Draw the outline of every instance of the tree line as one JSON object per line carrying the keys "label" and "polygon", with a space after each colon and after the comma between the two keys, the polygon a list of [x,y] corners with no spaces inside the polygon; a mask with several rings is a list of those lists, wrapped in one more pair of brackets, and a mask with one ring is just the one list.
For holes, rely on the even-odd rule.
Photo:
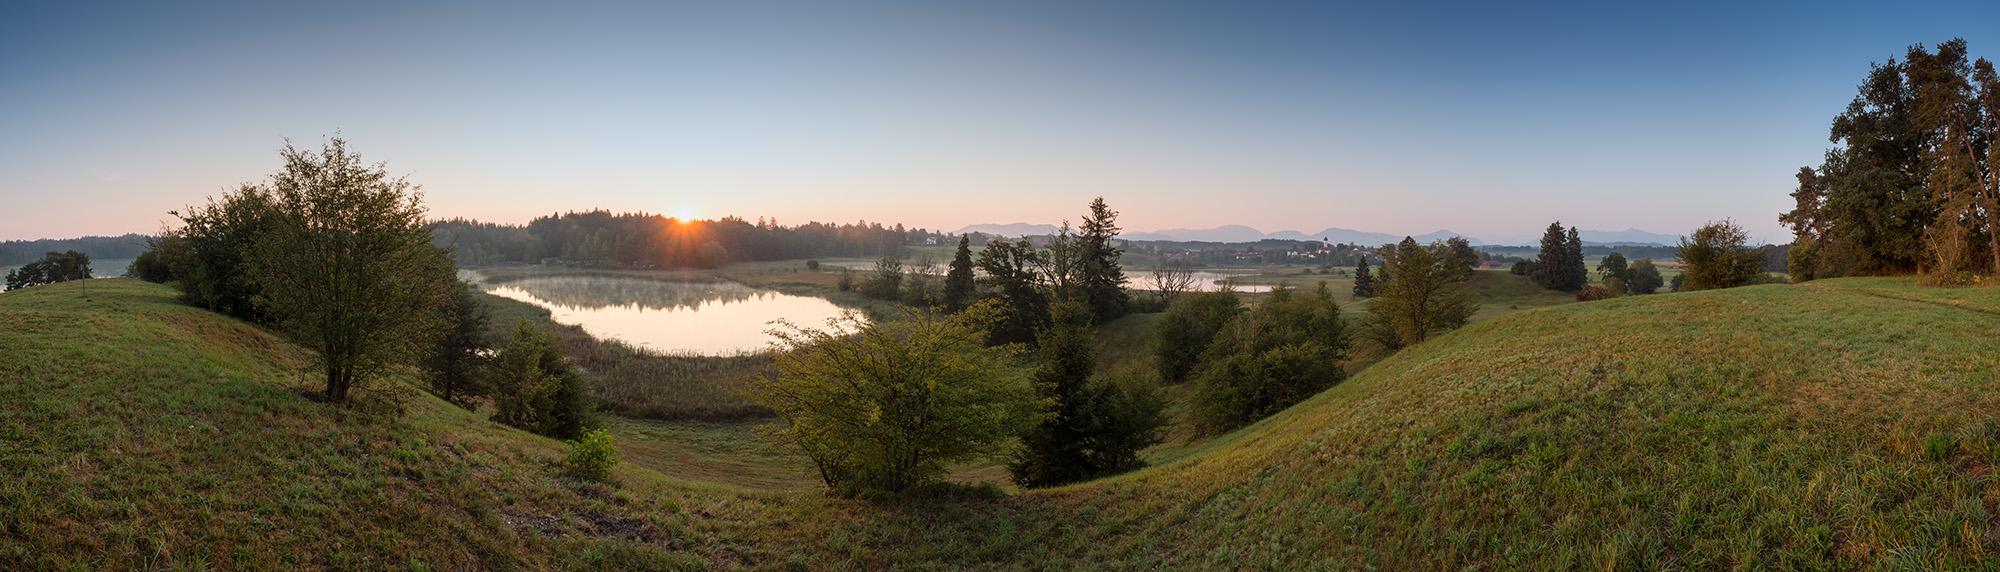
{"label": "tree line", "polygon": [[89,236],[77,238],[0,241],[0,266],[18,265],[43,259],[46,252],[62,252],[75,251],[102,259],[132,259],[147,249],[147,236],[133,233],[115,237]]}
{"label": "tree line", "polygon": [[864,257],[902,254],[906,244],[945,237],[943,233],[861,221],[849,225],[814,222],[789,227],[761,218],[753,223],[734,216],[713,220],[687,220],[646,213],[617,213],[595,210],[547,215],[533,219],[525,227],[456,219],[436,221],[432,225],[439,246],[453,246],[461,264],[473,265],[538,262],[547,259],[606,266],[673,268],[714,268],[733,262],[838,257]]}
{"label": "tree line", "polygon": [[1837,144],[1818,167],[1802,167],[1797,174],[1794,209],[1778,217],[1796,234],[1788,256],[1791,276],[1798,282],[1822,277],[1922,273],[1930,283],[1967,283],[2000,270],[2000,144],[2000,75],[1987,59],[1970,60],[1965,40],[1952,39],[1931,50],[1920,44],[1908,48],[1903,59],[1873,64],[1850,105],[1832,121],[1829,140]]}

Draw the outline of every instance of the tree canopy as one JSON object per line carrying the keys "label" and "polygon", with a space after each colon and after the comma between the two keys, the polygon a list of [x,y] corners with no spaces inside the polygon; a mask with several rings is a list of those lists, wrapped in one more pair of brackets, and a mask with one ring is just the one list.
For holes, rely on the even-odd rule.
{"label": "tree canopy", "polygon": [[1377,339],[1394,348],[1420,343],[1433,333],[1462,326],[1478,308],[1463,284],[1468,275],[1442,241],[1420,246],[1413,238],[1407,237],[1398,245],[1385,245],[1382,250],[1384,261],[1376,295],[1367,307],[1377,329]]}
{"label": "tree canopy", "polygon": [[21,267],[9,271],[5,277],[6,289],[18,289],[32,286],[84,279],[92,277],[88,255],[72,250],[64,252],[47,252],[43,259],[29,262]]}
{"label": "tree canopy", "polygon": [[1793,196],[1796,207],[1778,218],[1795,233],[1788,260],[1794,281],[1834,276],[1926,273],[1932,282],[1962,282],[2000,268],[2000,162],[2000,76],[1985,58],[1970,62],[1966,41],[1956,39],[1939,44],[1934,52],[1921,44],[1909,47],[1904,59],[1873,64],[1850,105],[1832,121],[1830,140],[1839,145],[1827,152],[1821,166],[1800,168]]}
{"label": "tree canopy", "polygon": [[259,292],[258,302],[290,337],[314,351],[325,378],[325,398],[337,402],[347,401],[350,390],[394,367],[414,364],[429,351],[440,329],[435,310],[451,300],[454,268],[447,252],[434,246],[417,189],[402,178],[391,178],[383,165],[365,166],[341,138],[333,138],[316,153],[295,148],[288,142],[281,153],[286,165],[269,182],[271,221],[260,241],[248,245],[247,271]]}
{"label": "tree canopy", "polygon": [[829,331],[784,324],[772,332],[786,351],[777,354],[777,374],[751,381],[745,394],[775,411],[783,423],[769,430],[775,440],[796,447],[815,464],[827,486],[840,490],[876,490],[896,492],[939,480],[953,464],[1002,454],[1004,443],[1040,422],[1044,405],[1008,350],[984,346],[985,322],[995,318],[991,304],[981,304],[955,314],[918,313],[901,320],[866,324],[851,315]]}

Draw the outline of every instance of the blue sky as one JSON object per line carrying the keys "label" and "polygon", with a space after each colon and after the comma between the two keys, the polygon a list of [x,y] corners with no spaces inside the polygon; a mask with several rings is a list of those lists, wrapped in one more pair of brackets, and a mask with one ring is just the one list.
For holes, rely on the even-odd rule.
{"label": "blue sky", "polygon": [[1788,239],[1776,222],[1799,166],[1819,164],[1830,119],[1845,106],[1869,66],[1916,44],[1966,37],[1975,56],[2000,58],[1994,4],[1680,3],[754,2],[561,4],[348,2],[338,3],[181,3],[12,5],[0,9],[0,240],[156,231],[172,210],[276,171],[282,137],[310,147],[338,131],[365,157],[422,185],[433,215],[519,223],[552,212],[591,209],[777,218],[781,223],[869,220],[951,230],[968,224],[1075,220],[1091,197],[1104,195],[1131,231],[1244,224],[1267,231],[1345,228],[1412,235],[1446,229],[1481,237],[1534,236],[1553,219],[1589,229],[1683,233],[1709,220],[1733,217],[1766,241]]}

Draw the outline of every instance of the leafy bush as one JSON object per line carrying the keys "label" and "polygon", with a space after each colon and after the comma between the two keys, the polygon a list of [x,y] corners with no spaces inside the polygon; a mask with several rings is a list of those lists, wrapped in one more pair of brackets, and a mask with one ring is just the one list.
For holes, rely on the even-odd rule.
{"label": "leafy bush", "polygon": [[1215,339],[1195,374],[1195,397],[1189,408],[1196,427],[1215,434],[1239,427],[1284,409],[1346,379],[1346,371],[1341,367],[1351,343],[1338,307],[1323,281],[1314,291],[1302,295],[1282,286],[1273,289],[1250,313],[1237,316]]}
{"label": "leafy bush", "polygon": [[495,358],[497,371],[494,381],[495,421],[543,435],[560,439],[577,438],[596,425],[596,413],[588,398],[587,380],[562,354],[552,334],[535,327],[522,318],[517,324],[513,337]]}
{"label": "leafy bush", "polygon": [[1212,344],[1216,334],[1243,309],[1235,293],[1231,291],[1190,293],[1173,300],[1155,324],[1155,347],[1161,382],[1167,384],[1175,384],[1183,382],[1200,361],[1202,353]]}
{"label": "leafy bush", "polygon": [[571,447],[565,462],[571,473],[581,477],[597,480],[603,480],[609,477],[609,469],[619,462],[613,438],[602,430],[593,429],[586,432],[577,439],[565,442]]}
{"label": "leafy bush", "polygon": [[784,422],[767,431],[776,441],[796,447],[813,462],[830,489],[900,491],[940,480],[952,465],[1000,454],[1006,442],[1040,421],[1042,405],[1007,349],[986,347],[983,332],[997,313],[990,304],[978,304],[960,313],[943,316],[913,312],[908,319],[865,324],[851,314],[829,331],[784,324],[775,333],[786,350],[777,357],[778,374],[751,381],[745,395],[771,408]]}

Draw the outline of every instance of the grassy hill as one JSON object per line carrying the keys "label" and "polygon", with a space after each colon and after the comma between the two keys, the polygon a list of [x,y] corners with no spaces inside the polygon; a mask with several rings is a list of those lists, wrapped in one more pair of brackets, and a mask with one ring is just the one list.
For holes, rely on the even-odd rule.
{"label": "grassy hill", "polygon": [[254,328],[172,303],[168,289],[125,281],[97,281],[88,303],[57,285],[1,294],[0,298],[0,568],[174,568],[545,569],[657,567],[783,569],[1655,569],[1659,568],[1952,569],[2000,567],[2000,484],[1992,477],[2000,446],[2000,289],[1929,290],[1904,279],[1843,279],[1709,292],[1648,296],[1526,310],[1481,321],[1383,360],[1343,384],[1262,423],[1199,445],[1166,465],[1102,481],[993,499],[940,499],[869,503],[673,479],[648,469],[622,465],[616,487],[575,482],[558,475],[559,444],[496,426],[420,395],[401,417],[342,410],[302,399],[294,390],[311,384],[298,351]]}

